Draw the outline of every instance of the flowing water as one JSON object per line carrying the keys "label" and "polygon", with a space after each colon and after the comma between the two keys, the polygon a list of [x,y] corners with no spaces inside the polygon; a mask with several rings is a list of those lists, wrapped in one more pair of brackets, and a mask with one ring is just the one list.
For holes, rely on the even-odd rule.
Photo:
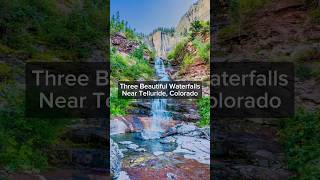
{"label": "flowing water", "polygon": [[[151,131],[158,132],[163,132],[163,130],[161,127],[161,122],[163,121],[170,120],[171,118],[170,114],[167,110],[167,99],[154,99],[152,103],[151,114],[152,112],[152,118]],[[159,81],[169,81],[169,77],[167,73],[166,72],[164,63],[162,59],[158,58],[157,58],[155,62],[155,66],[154,66],[156,74],[156,75],[159,79]]]}
{"label": "flowing water", "polygon": [[[171,151],[175,149],[176,145],[175,143],[171,144],[161,144],[159,140],[161,134],[164,130],[162,129],[161,125],[163,121],[167,121],[172,119],[170,114],[167,109],[167,99],[152,99],[151,116],[151,128],[147,130],[141,126],[141,132],[131,133],[119,134],[111,136],[116,142],[125,141],[130,141],[136,144],[150,152],[161,151]],[[158,58],[157,57],[154,67],[157,81],[170,81],[169,76],[166,71],[164,63],[162,59]],[[121,147],[124,145],[120,145]]]}

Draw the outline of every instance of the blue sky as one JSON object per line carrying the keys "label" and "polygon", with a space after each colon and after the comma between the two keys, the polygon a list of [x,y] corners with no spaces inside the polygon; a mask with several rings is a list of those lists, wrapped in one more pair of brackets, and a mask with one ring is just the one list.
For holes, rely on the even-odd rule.
{"label": "blue sky", "polygon": [[121,19],[125,19],[131,27],[135,28],[137,32],[141,32],[146,34],[150,33],[154,29],[158,27],[175,27],[178,23],[180,19],[187,11],[191,5],[198,0],[110,0],[111,16],[119,10]]}

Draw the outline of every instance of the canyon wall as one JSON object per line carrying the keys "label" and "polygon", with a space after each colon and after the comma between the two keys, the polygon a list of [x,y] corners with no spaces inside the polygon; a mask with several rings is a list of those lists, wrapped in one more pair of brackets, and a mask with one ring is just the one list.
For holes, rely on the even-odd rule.
{"label": "canyon wall", "polygon": [[160,31],[157,31],[149,35],[147,44],[151,45],[156,51],[157,56],[161,57],[162,58],[166,58],[168,52],[178,43],[181,38],[182,37],[188,33],[191,23],[196,20],[207,21],[211,20],[210,19],[210,0],[199,0],[191,6],[187,12],[182,16],[178,24],[175,29],[175,33],[173,34]]}

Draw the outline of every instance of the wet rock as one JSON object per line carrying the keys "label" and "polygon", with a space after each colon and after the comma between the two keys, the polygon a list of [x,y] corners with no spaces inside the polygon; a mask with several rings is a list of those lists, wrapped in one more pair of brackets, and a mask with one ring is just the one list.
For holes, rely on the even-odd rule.
{"label": "wet rock", "polygon": [[120,142],[119,143],[119,144],[126,145],[133,144],[133,142],[131,141],[122,141]]}
{"label": "wet rock", "polygon": [[117,134],[121,134],[126,132],[128,128],[126,124],[122,121],[118,119],[113,119],[115,120],[111,120],[110,123],[110,134],[112,135]]}
{"label": "wet rock", "polygon": [[117,180],[130,180],[130,178],[127,173],[128,172],[122,171],[119,173],[119,178],[118,176]]}
{"label": "wet rock", "polygon": [[193,124],[189,123],[191,124],[180,124],[176,126],[176,130],[177,134],[183,134],[181,135],[186,134],[187,134],[191,132],[196,130],[197,128],[197,126]]}
{"label": "wet rock", "polygon": [[164,152],[162,151],[156,151],[152,153],[156,156],[158,156],[164,154]]}
{"label": "wet rock", "polygon": [[161,134],[161,138],[162,136],[163,138],[169,136],[177,134],[177,130],[175,126],[170,128],[169,128],[167,132]]}
{"label": "wet rock", "polygon": [[121,153],[124,153],[128,151],[128,149],[119,149]]}
{"label": "wet rock", "polygon": [[142,148],[139,148],[135,150],[138,152],[146,152],[146,149]]}
{"label": "wet rock", "polygon": [[116,178],[120,175],[121,167],[121,159],[123,156],[122,152],[119,149],[118,145],[111,139],[110,140],[110,172],[112,177]]}
{"label": "wet rock", "polygon": [[169,137],[171,136],[164,138],[160,140],[160,143],[165,144],[171,143],[175,143],[176,141],[177,140],[173,137]]}
{"label": "wet rock", "polygon": [[206,127],[199,129],[200,130],[202,134],[201,133],[200,137],[210,140],[210,127]]}
{"label": "wet rock", "polygon": [[138,145],[132,143],[131,145],[130,143],[127,147],[128,149],[136,151],[139,147]]}

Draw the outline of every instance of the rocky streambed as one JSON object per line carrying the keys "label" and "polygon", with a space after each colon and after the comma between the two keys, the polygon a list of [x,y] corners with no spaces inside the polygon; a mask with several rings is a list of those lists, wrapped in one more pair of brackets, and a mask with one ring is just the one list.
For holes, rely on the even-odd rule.
{"label": "rocky streambed", "polygon": [[110,143],[111,149],[110,153],[111,159],[111,171],[115,179],[121,179],[141,180],[154,178],[159,179],[179,179],[183,180],[190,179],[210,179],[210,128],[200,128],[192,123],[180,123],[169,128],[163,133],[159,139],[151,139],[145,140],[141,138],[141,134],[145,131],[143,130],[138,132],[130,133],[116,134],[112,135]]}

